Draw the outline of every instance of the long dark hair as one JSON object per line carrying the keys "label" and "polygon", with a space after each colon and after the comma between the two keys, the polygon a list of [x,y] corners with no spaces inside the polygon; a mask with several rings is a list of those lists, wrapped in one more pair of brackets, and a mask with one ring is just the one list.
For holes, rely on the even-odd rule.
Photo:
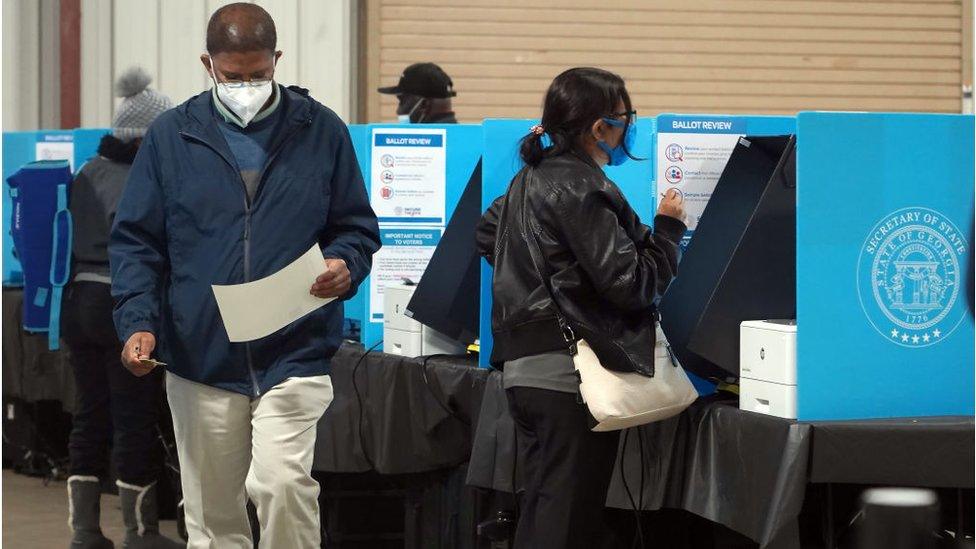
{"label": "long dark hair", "polygon": [[[623,102],[625,111],[631,112],[632,104],[623,79],[616,74],[602,69],[587,67],[579,67],[565,71],[556,77],[550,85],[545,97],[541,124],[552,144],[544,146],[542,136],[532,131],[521,140],[520,153],[522,160],[530,166],[537,166],[544,158],[557,156],[579,148],[581,136],[587,133],[597,120],[615,113],[619,103]],[[632,123],[628,117],[627,124]]]}

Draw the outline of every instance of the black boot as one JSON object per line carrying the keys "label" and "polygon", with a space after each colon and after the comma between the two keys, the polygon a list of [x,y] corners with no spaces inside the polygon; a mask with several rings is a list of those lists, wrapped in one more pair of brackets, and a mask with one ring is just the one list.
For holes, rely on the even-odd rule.
{"label": "black boot", "polygon": [[155,483],[142,487],[125,483],[121,481],[117,481],[126,535],[123,544],[123,549],[185,549],[186,543],[175,541],[160,535],[158,524],[158,507]]}
{"label": "black boot", "polygon": [[70,549],[114,549],[114,543],[105,537],[100,530],[100,506],[101,484],[98,478],[93,476],[70,476],[67,485],[69,504],[69,524],[73,533]]}

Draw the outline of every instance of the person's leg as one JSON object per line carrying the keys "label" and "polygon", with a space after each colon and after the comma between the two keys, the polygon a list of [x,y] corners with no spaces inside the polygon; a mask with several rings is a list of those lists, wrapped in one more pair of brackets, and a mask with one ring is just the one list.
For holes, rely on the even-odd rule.
{"label": "person's leg", "polygon": [[93,320],[90,311],[91,283],[72,284],[68,289],[64,305],[63,322],[63,338],[69,351],[69,359],[75,383],[76,403],[69,440],[69,475],[104,477],[109,471],[108,453],[112,431],[110,412],[110,395],[108,379],[102,355],[101,343],[92,336],[91,325]]}
{"label": "person's leg", "polygon": [[251,548],[253,544],[246,509],[245,481],[251,459],[251,401],[247,396],[218,389],[166,374],[166,390],[174,425],[174,431],[180,463],[186,525],[189,536],[188,549],[224,549]]}
{"label": "person's leg", "polygon": [[118,471],[118,484],[123,521],[126,528],[124,549],[175,549],[184,545],[160,535],[158,522],[159,512],[156,485],[161,472],[161,455],[157,429],[159,402],[164,371],[159,368],[142,377],[135,376],[119,364],[118,357],[121,349],[113,349],[105,359],[114,363],[114,367],[108,371],[112,395],[111,399],[112,417],[115,428],[113,455]]}
{"label": "person's leg", "polygon": [[112,421],[115,429],[112,453],[118,473],[118,479],[126,483],[143,486],[157,481],[161,470],[161,451],[157,427],[164,370],[158,368],[143,377],[135,376],[121,365],[116,354],[113,362],[110,354],[106,359],[114,363],[110,373]]}
{"label": "person's leg", "polygon": [[531,398],[531,392],[526,396],[526,388],[515,387],[506,390],[510,412],[515,426],[517,451],[516,466],[516,474],[513,480],[516,497],[519,505],[515,537],[513,542],[515,548],[532,546],[531,540],[535,539],[534,528],[541,479],[539,475],[539,446],[533,422],[523,411],[522,402],[526,397]]}
{"label": "person's leg", "polygon": [[587,409],[577,402],[573,394],[524,387],[519,399],[522,415],[534,428],[538,446],[536,457],[538,491],[533,518],[531,539],[518,539],[525,545],[515,547],[578,548],[592,548],[602,546],[608,534],[604,521],[605,501],[617,451],[619,432],[595,433],[589,430]]}
{"label": "person's leg", "polygon": [[100,529],[100,508],[101,480],[108,472],[108,451],[112,428],[109,412],[109,394],[107,377],[98,344],[90,336],[86,285],[74,284],[68,288],[64,305],[63,328],[62,332],[68,349],[76,388],[76,404],[72,428],[69,438],[69,478],[67,484],[69,507],[69,524],[72,530],[72,549],[100,549],[112,547],[112,542],[104,537]]}
{"label": "person's leg", "polygon": [[320,545],[319,484],[311,477],[317,423],[334,398],[330,376],[316,376],[289,379],[268,391],[253,404],[252,432],[253,456],[247,480],[247,493],[255,504],[260,524],[261,546],[297,549],[317,549]]}

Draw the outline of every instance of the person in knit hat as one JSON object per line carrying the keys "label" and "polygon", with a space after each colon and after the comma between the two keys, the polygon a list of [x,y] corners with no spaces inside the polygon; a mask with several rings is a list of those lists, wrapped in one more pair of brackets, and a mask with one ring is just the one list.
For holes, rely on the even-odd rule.
{"label": "person in knit hat", "polygon": [[118,79],[115,86],[116,95],[123,99],[116,110],[112,125],[112,135],[121,141],[128,142],[144,137],[152,121],[161,113],[173,107],[172,101],[168,97],[149,87],[152,78],[142,67],[133,67],[123,73]]}
{"label": "person in knit hat", "polygon": [[120,365],[121,344],[115,334],[109,262],[107,247],[113,219],[132,164],[148,128],[157,116],[173,106],[169,98],[149,87],[152,78],[138,66],[125,71],[116,81],[115,92],[122,98],[112,122],[112,132],[103,136],[96,156],[84,164],[72,183],[69,208],[73,218],[72,279],[65,293],[62,334],[68,348],[76,384],[77,408],[69,441],[70,466],[68,483],[69,521],[73,534],[71,549],[112,549],[114,543],[103,535],[99,523],[100,495],[103,480],[109,475],[109,447],[117,471],[120,500],[126,532],[122,547],[129,549],[149,549],[186,547],[159,534],[155,482],[160,477],[162,463],[157,441],[157,417],[161,396],[162,371],[139,378]]}

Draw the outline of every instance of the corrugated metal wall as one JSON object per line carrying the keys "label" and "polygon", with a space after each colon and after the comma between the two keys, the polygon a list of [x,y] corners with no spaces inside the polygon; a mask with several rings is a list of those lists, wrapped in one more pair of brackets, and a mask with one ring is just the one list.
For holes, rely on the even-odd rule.
{"label": "corrugated metal wall", "polygon": [[[112,92],[114,78],[133,63],[144,66],[154,78],[153,85],[179,103],[209,87],[208,78],[199,58],[205,47],[205,28],[211,12],[231,0],[81,0],[81,123],[87,127],[109,125],[116,100]],[[314,97],[348,120],[355,113],[355,66],[356,0],[262,0],[258,2],[275,18],[279,40],[278,46],[284,53],[276,73],[277,80],[285,84],[297,84],[310,89]],[[3,0],[3,113],[5,130],[57,127],[58,115],[57,82],[41,78],[50,70],[57,74],[58,0]]]}
{"label": "corrugated metal wall", "polygon": [[417,61],[436,61],[452,76],[459,94],[454,103],[460,118],[469,121],[501,116],[538,116],[544,91],[554,75],[571,66],[596,65],[622,74],[641,113],[651,114],[665,111],[704,112],[792,113],[811,109],[960,112],[964,62],[972,64],[971,53],[963,55],[964,2],[971,6],[972,0],[614,0],[366,0],[366,115],[369,120],[392,119],[395,100],[375,94],[374,89],[395,82],[403,67]]}

